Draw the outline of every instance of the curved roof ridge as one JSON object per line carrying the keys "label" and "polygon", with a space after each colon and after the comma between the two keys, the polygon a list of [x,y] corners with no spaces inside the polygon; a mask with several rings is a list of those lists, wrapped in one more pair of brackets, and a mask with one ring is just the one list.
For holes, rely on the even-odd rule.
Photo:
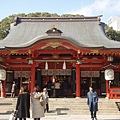
{"label": "curved roof ridge", "polygon": [[[35,41],[36,43],[38,39],[52,38],[62,38],[72,42],[73,43],[77,46],[89,48],[99,47],[110,48],[120,48],[120,42],[112,41],[108,39],[103,31],[102,26],[98,21],[76,21],[68,20],[70,21],[64,21],[55,20],[57,21],[52,21],[51,18],[46,18],[50,20],[48,21],[36,21],[38,22],[31,21],[21,22],[12,28],[10,32],[6,38],[4,40],[0,41],[0,48],[4,48],[4,46],[9,47],[14,47],[14,46],[18,47],[23,46],[27,46],[34,43]],[[61,37],[60,35],[59,37],[56,35],[55,37],[54,35],[50,37],[47,36],[46,31],[50,29],[53,25],[58,29],[62,31]]]}
{"label": "curved roof ridge", "polygon": [[58,17],[60,16],[56,17],[24,17],[16,16],[14,20],[15,22],[19,19],[23,20],[21,19],[28,19],[26,20],[31,19],[53,19],[53,20],[57,18],[60,19],[71,19],[69,18],[74,19],[86,19],[84,18],[89,19],[95,19],[95,17],[98,21],[98,18],[102,17],[104,15],[91,16],[86,16],[80,15],[82,16],[72,17],[73,16],[69,17],[60,17],[62,16]]}
{"label": "curved roof ridge", "polygon": [[[22,44],[19,44],[19,45],[9,45],[9,46],[4,46],[8,48],[12,47],[13,49],[14,47],[20,47],[21,48],[21,47],[28,47],[28,46],[31,46],[33,44],[39,41],[47,40],[48,41],[48,39],[55,38],[55,39],[62,39],[63,41],[65,40],[66,42],[69,41],[72,42],[74,45],[81,47],[83,46],[83,47],[86,47],[86,45],[78,43],[74,38],[71,38],[69,36],[66,36],[66,35],[61,35],[61,36],[49,36],[50,35],[44,34],[44,35],[37,36],[37,37],[25,43]],[[68,40],[66,41],[66,40]]]}

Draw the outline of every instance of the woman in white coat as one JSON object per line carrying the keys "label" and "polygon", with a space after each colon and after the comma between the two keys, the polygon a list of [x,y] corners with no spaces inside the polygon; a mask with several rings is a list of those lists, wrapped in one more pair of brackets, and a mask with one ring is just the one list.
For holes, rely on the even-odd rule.
{"label": "woman in white coat", "polygon": [[44,88],[43,91],[43,98],[45,101],[45,113],[47,109],[47,112],[49,112],[49,103],[48,105],[49,98],[48,93],[46,88]]}
{"label": "woman in white coat", "polygon": [[34,118],[34,120],[40,120],[41,117],[44,117],[44,105],[43,107],[40,103],[40,96],[43,94],[40,92],[40,88],[38,86],[34,88],[34,92],[30,94],[32,95],[31,96],[32,110],[32,118]]}

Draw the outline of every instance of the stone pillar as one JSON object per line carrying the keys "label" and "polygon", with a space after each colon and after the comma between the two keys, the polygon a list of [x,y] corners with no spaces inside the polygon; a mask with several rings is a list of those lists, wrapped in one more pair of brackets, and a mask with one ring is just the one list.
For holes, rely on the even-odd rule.
{"label": "stone pillar", "polygon": [[81,87],[80,80],[80,65],[78,64],[76,64],[76,98],[78,98],[82,95],[79,94],[81,93],[80,88]]}
{"label": "stone pillar", "polygon": [[35,84],[35,65],[34,61],[32,65],[31,63],[31,92],[35,91],[34,90]]}

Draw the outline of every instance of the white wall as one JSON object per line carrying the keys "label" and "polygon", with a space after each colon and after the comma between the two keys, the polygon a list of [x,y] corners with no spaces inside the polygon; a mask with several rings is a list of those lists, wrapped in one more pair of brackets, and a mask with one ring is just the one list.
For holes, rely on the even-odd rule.
{"label": "white wall", "polygon": [[111,16],[108,20],[108,26],[113,28],[114,30],[119,31],[120,31],[120,16]]}

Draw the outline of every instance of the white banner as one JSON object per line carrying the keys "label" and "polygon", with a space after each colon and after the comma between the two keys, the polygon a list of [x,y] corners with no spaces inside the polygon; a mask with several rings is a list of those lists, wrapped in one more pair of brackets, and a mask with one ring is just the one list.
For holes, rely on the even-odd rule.
{"label": "white banner", "polygon": [[55,69],[57,70],[53,69],[47,69],[49,70],[42,69],[42,75],[71,75],[71,69]]}
{"label": "white banner", "polygon": [[23,76],[21,77],[29,78],[31,75],[31,71],[14,71],[14,78],[17,79],[17,78]]}
{"label": "white banner", "polygon": [[100,75],[99,71],[81,71],[81,77],[100,77]]}

